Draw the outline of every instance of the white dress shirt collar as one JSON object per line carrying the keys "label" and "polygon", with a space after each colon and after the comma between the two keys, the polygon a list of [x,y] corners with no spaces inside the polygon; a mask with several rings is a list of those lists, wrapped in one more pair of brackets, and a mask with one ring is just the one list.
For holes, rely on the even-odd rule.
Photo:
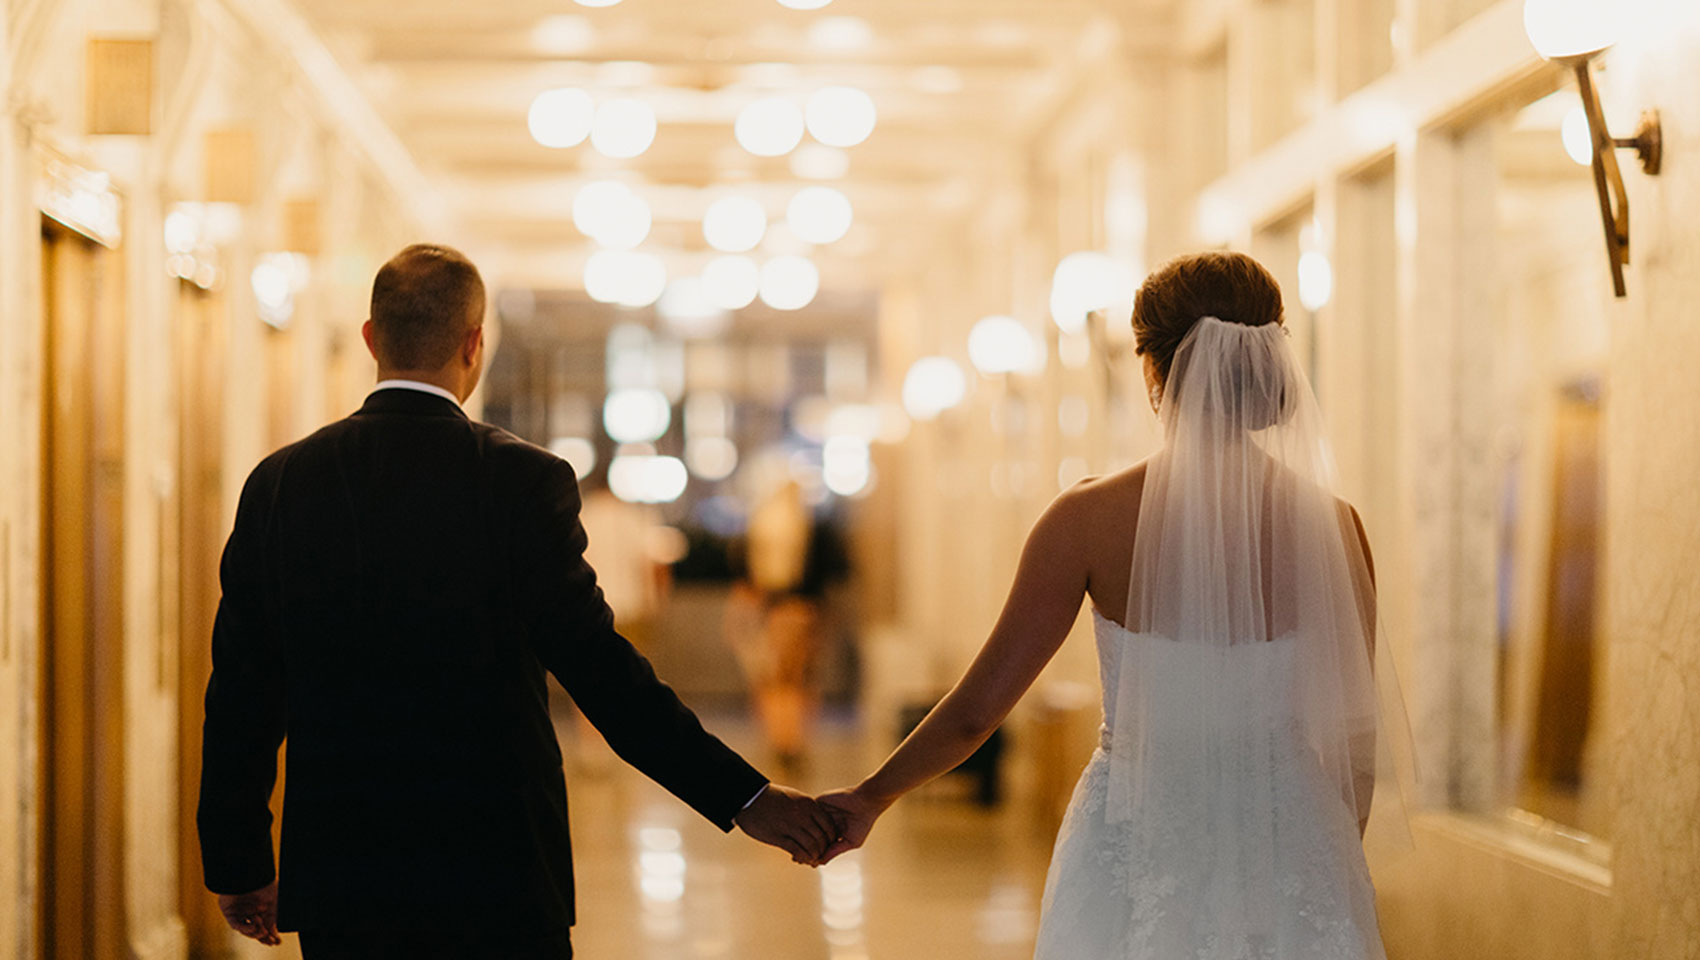
{"label": "white dress shirt collar", "polygon": [[406,379],[387,379],[377,383],[373,392],[386,389],[406,389],[433,394],[449,400],[459,406],[460,402],[451,392],[437,385]]}

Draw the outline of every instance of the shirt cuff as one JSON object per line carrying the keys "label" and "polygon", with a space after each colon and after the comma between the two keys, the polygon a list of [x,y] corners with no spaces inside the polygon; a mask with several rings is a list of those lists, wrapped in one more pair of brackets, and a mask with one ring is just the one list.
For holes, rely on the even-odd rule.
{"label": "shirt cuff", "polygon": [[746,810],[767,791],[771,784],[766,782],[740,809],[740,813]]}

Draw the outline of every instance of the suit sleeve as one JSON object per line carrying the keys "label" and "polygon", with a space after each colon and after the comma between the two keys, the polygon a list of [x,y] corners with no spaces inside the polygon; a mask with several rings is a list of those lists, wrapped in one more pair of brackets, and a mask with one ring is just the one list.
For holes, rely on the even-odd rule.
{"label": "suit sleeve", "polygon": [[575,476],[566,461],[554,460],[546,467],[539,489],[523,501],[516,568],[534,651],[619,756],[727,832],[737,814],[769,781],[717,738],[705,731],[695,714],[656,675],[649,662],[615,629],[612,613],[583,554],[588,540],[579,516],[581,503]]}
{"label": "suit sleeve", "polygon": [[220,568],[222,594],[212,635],[212,673],[206,692],[201,781],[197,820],[206,886],[215,893],[238,894],[262,888],[275,878],[269,801],[277,775],[277,753],[285,734],[285,681],[281,654],[266,600],[268,579],[266,485],[261,479],[263,466],[250,476],[241,497],[233,531],[225,547]]}

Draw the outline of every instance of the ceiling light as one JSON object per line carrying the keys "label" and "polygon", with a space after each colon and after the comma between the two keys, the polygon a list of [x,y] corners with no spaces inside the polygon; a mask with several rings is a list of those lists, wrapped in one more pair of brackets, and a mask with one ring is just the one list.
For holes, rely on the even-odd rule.
{"label": "ceiling light", "polygon": [[758,295],[761,282],[761,271],[755,261],[748,256],[720,256],[708,263],[702,274],[705,293],[713,303],[725,310],[741,309],[752,303]]}
{"label": "ceiling light", "polygon": [[808,32],[809,42],[814,46],[823,49],[845,51],[861,49],[870,45],[874,38],[873,30],[866,20],[852,16],[834,16],[820,19],[811,26]]}
{"label": "ceiling light", "polygon": [[875,105],[868,94],[857,88],[844,86],[822,88],[810,97],[806,109],[806,123],[809,133],[818,141],[829,146],[844,147],[854,146],[866,140],[875,127],[877,116]]}
{"label": "ceiling light", "polygon": [[725,331],[730,321],[729,313],[710,297],[705,280],[696,276],[683,276],[670,281],[656,307],[671,333],[686,339],[702,339],[714,337]]}
{"label": "ceiling light", "polygon": [[788,206],[787,221],[791,231],[799,238],[811,244],[823,245],[832,243],[842,238],[848,232],[853,220],[853,208],[847,197],[840,190],[825,186],[812,186],[800,190],[793,198]]}
{"label": "ceiling light", "polygon": [[657,131],[657,122],[653,109],[644,102],[629,98],[617,98],[604,104],[597,110],[590,137],[593,147],[605,156],[616,159],[630,159],[643,154],[653,142]]}
{"label": "ceiling light", "polygon": [[941,356],[919,358],[910,368],[905,378],[902,390],[903,406],[910,416],[919,420],[931,420],[961,402],[966,392],[966,379],[961,369],[954,361]]}
{"label": "ceiling light", "polygon": [[791,100],[781,97],[770,97],[750,102],[740,112],[735,123],[734,133],[739,144],[752,154],[765,157],[781,156],[797,147],[802,138],[805,124],[802,112]]}
{"label": "ceiling light", "polygon": [[528,127],[533,138],[542,146],[553,148],[566,148],[578,145],[590,136],[597,112],[590,94],[578,88],[562,88],[543,91],[533,101],[528,112]]}
{"label": "ceiling light", "polygon": [[584,283],[587,294],[594,300],[636,308],[650,305],[656,302],[665,290],[667,276],[665,266],[659,258],[651,254],[621,251],[599,251],[587,259],[584,270]]}
{"label": "ceiling light", "polygon": [[819,289],[819,271],[809,259],[797,256],[781,256],[767,262],[762,268],[759,294],[763,302],[773,309],[789,311],[801,309],[813,301]]}
{"label": "ceiling light", "polygon": [[608,435],[618,443],[645,443],[657,440],[668,430],[671,418],[671,407],[665,395],[657,390],[645,388],[630,388],[612,391],[606,398],[603,413],[603,422]]}
{"label": "ceiling light", "polygon": [[815,143],[802,145],[790,155],[789,168],[792,174],[800,179],[811,180],[837,180],[847,176],[850,164],[849,154],[844,150]]}
{"label": "ceiling light", "polygon": [[734,195],[724,197],[712,203],[704,215],[703,224],[704,237],[711,247],[722,252],[739,253],[751,250],[760,243],[767,230],[767,218],[761,204],[752,198]]}
{"label": "ceiling light", "polygon": [[573,205],[573,222],[580,231],[604,247],[614,250],[629,250],[638,246],[648,237],[652,224],[652,214],[648,203],[623,183],[611,180],[594,182],[583,187],[575,197]]}
{"label": "ceiling light", "polygon": [[993,315],[981,319],[971,329],[968,340],[968,348],[971,362],[982,373],[989,375],[1036,372],[1041,354],[1036,337],[1023,324],[1009,316]]}

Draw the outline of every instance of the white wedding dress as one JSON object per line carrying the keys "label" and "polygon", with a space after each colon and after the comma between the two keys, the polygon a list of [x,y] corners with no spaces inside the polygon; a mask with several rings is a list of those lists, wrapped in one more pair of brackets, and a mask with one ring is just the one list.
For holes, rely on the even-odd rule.
{"label": "white wedding dress", "polygon": [[[1124,669],[1147,675],[1145,717],[1154,724],[1189,710],[1214,688],[1225,687],[1257,709],[1234,714],[1238,729],[1222,730],[1218,742],[1237,752],[1244,776],[1203,795],[1162,787],[1194,782],[1190,776],[1163,777],[1163,767],[1188,765],[1203,745],[1186,736],[1153,739],[1156,754],[1147,758],[1155,789],[1142,798],[1144,816],[1137,822],[1108,823],[1105,815],[1116,703],[1106,696],[1104,741],[1085,768],[1061,828],[1046,883],[1035,960],[1380,960],[1384,955],[1375,921],[1374,897],[1353,813],[1332,787],[1292,722],[1293,637],[1232,647],[1223,673],[1207,645],[1134,634],[1093,611],[1103,689],[1116,692]],[[1233,826],[1262,820],[1274,848],[1247,855]]]}
{"label": "white wedding dress", "polygon": [[1333,494],[1333,465],[1314,396],[1278,325],[1249,327],[1206,316],[1195,323],[1175,353],[1159,406],[1165,446],[1145,463],[1124,627],[1093,611],[1104,697],[1103,736],[1077,787],[1058,837],[1044,895],[1035,960],[1383,960],[1373,890],[1358,833],[1375,791],[1378,751],[1389,747],[1378,698],[1378,679],[1393,683],[1383,648],[1376,644],[1374,574],[1353,511]]}

